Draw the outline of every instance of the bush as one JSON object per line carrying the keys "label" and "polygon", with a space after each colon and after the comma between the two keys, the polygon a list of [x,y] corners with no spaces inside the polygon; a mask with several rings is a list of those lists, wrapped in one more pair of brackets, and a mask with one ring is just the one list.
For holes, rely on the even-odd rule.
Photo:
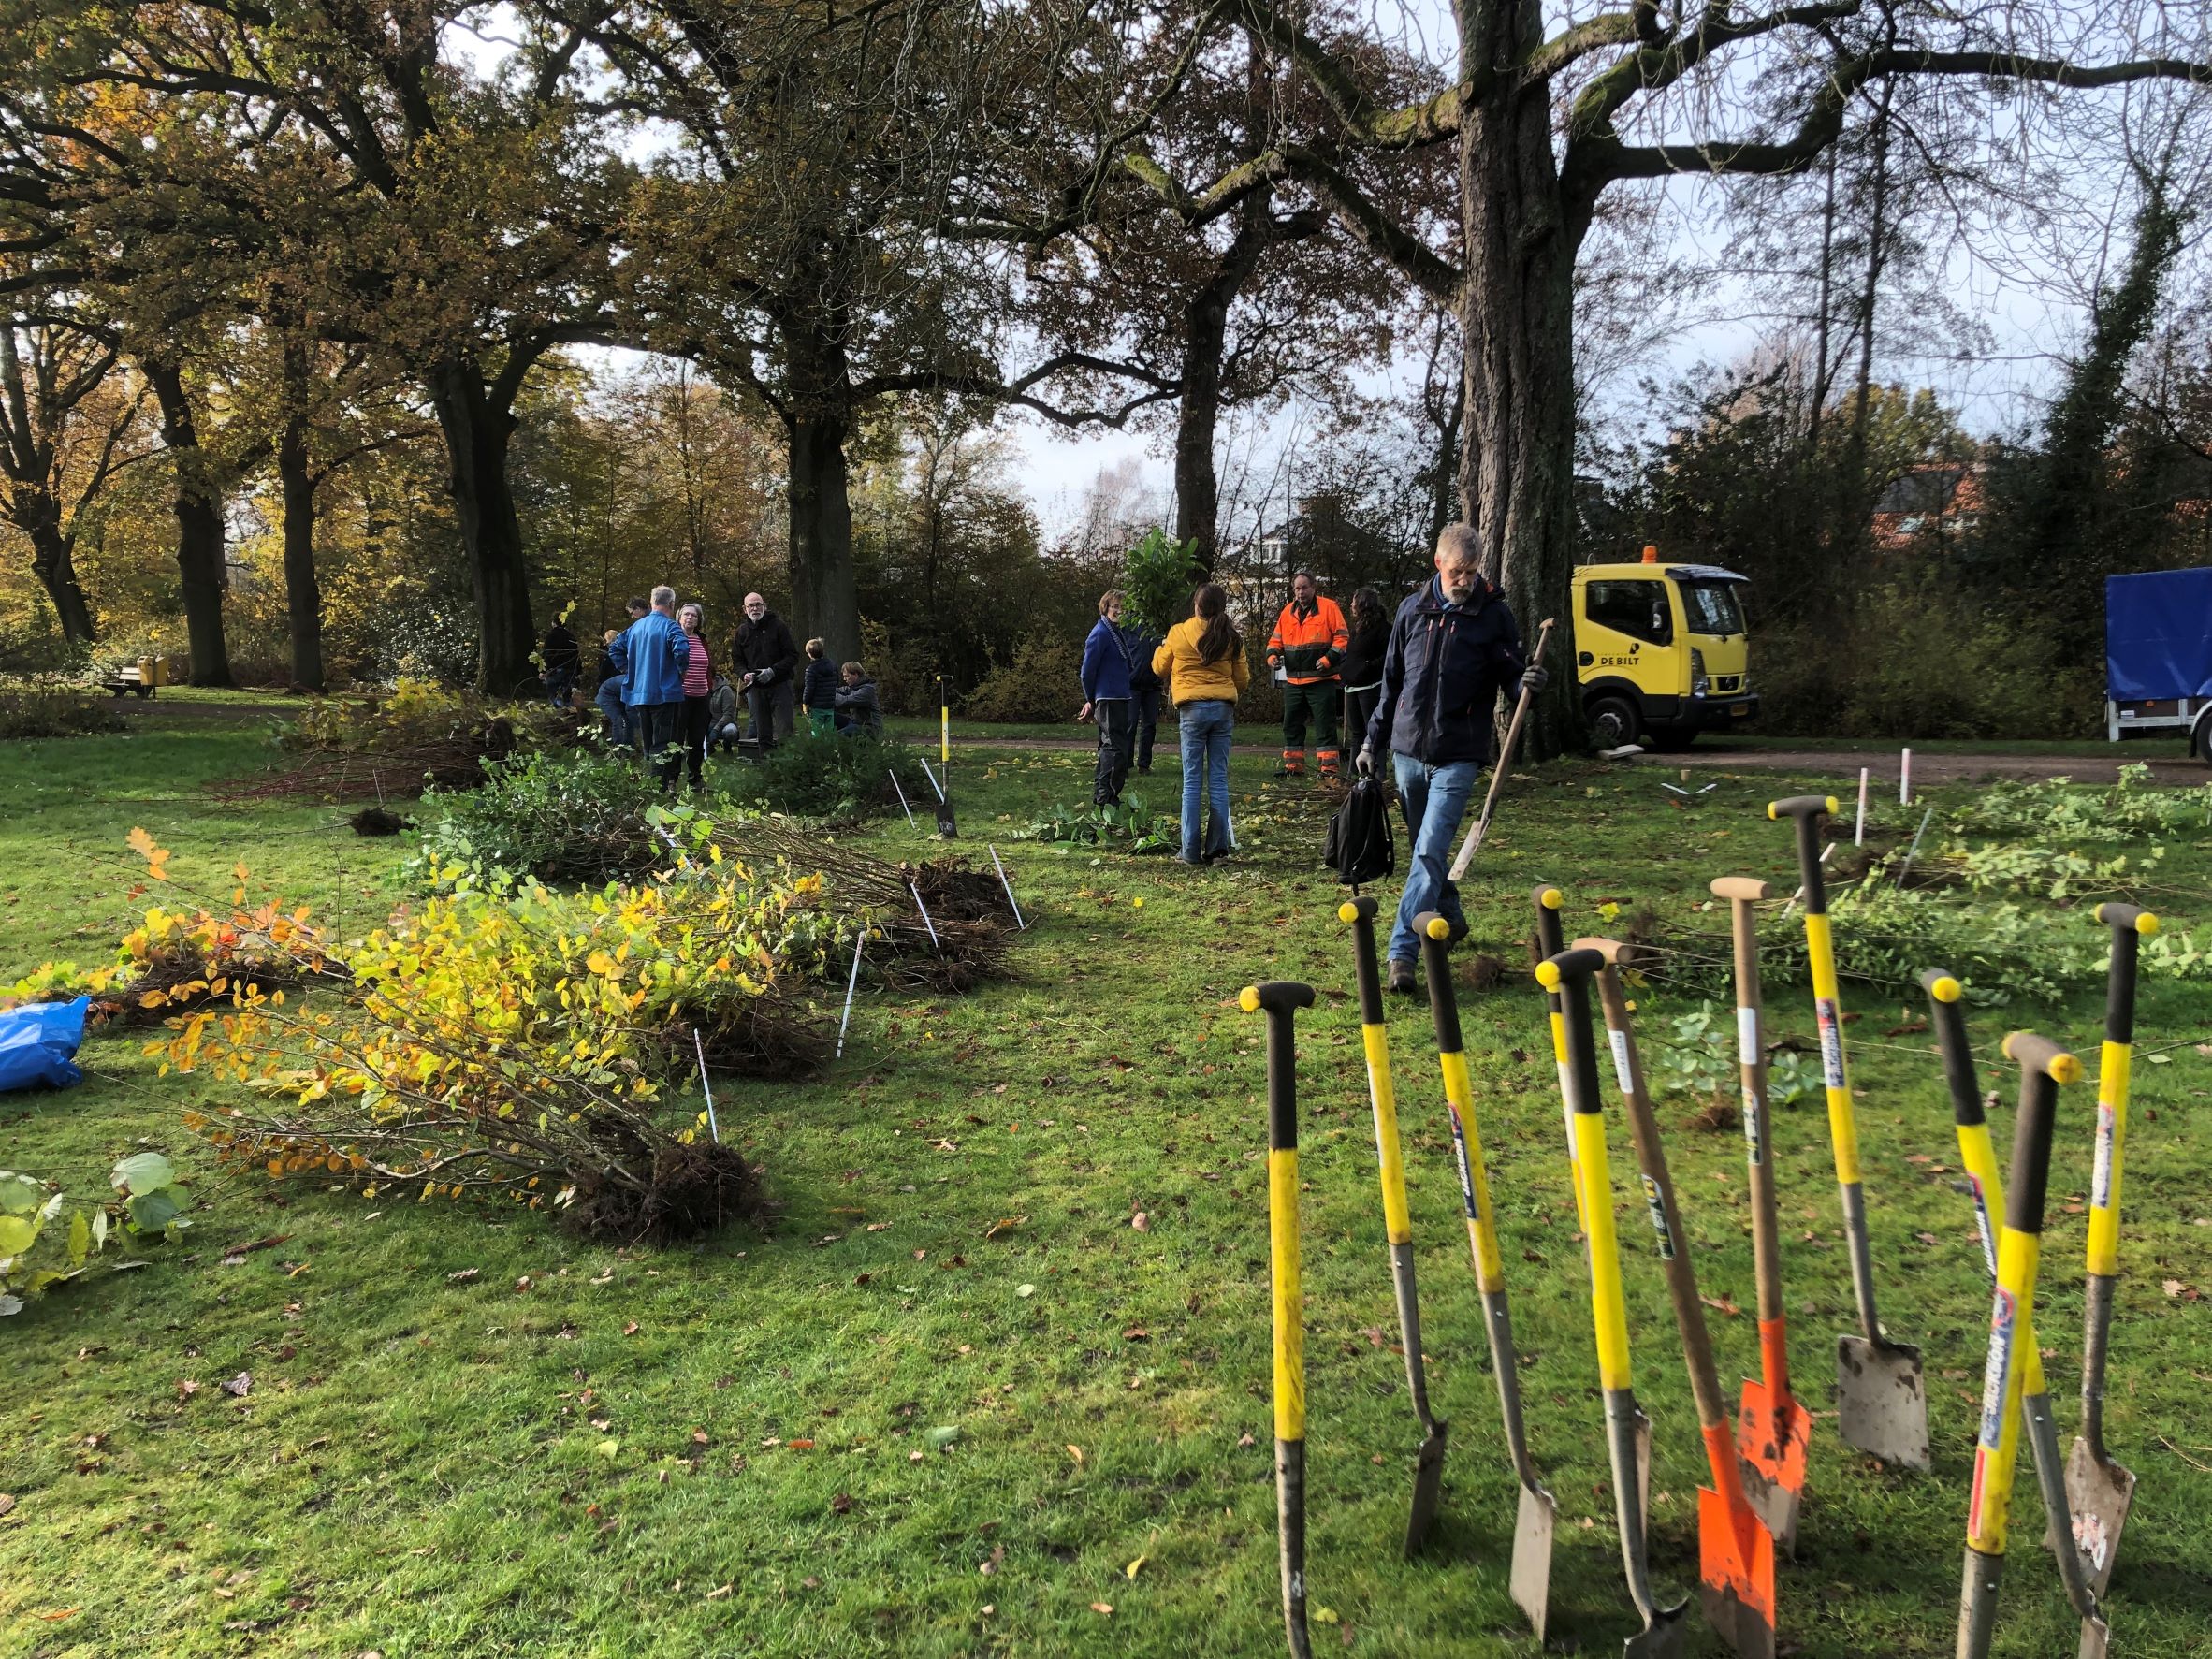
{"label": "bush", "polygon": [[737,803],[802,818],[851,820],[883,808],[897,810],[893,774],[919,818],[937,798],[917,750],[899,739],[855,734],[837,735],[800,735],[772,749],[755,764],[730,768],[725,777],[727,796]]}
{"label": "bush", "polygon": [[0,683],[0,740],[39,738],[107,733],[122,729],[125,724],[111,697],[61,682],[22,680]]}
{"label": "bush", "polygon": [[175,1167],[163,1154],[143,1151],[118,1161],[109,1174],[115,1201],[65,1215],[65,1194],[31,1176],[0,1169],[0,1317],[20,1313],[29,1300],[54,1285],[77,1278],[88,1269],[89,1258],[104,1249],[119,1227],[134,1236],[177,1239],[190,1224],[182,1215],[191,1201],[176,1182]]}
{"label": "bush", "polygon": [[423,842],[409,865],[409,874],[479,862],[549,882],[602,881],[636,877],[670,861],[671,853],[646,816],[662,799],[657,779],[628,752],[578,750],[533,752],[485,764],[483,786],[473,790],[432,790],[424,795]]}
{"label": "bush", "polygon": [[1127,621],[1157,637],[1164,637],[1169,627],[1189,616],[1193,592],[1201,578],[1196,539],[1180,544],[1156,527],[1129,548],[1119,584],[1124,591]]}
{"label": "bush", "polygon": [[1084,637],[1035,629],[1021,639],[1010,662],[993,668],[962,705],[965,717],[981,721],[1046,723],[1066,722],[1082,702],[1081,675]]}

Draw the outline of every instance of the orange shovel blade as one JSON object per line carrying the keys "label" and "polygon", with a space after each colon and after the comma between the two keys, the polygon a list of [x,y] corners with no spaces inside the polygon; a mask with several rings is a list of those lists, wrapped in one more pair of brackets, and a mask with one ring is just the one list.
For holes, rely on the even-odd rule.
{"label": "orange shovel blade", "polygon": [[1727,1499],[1710,1488],[1699,1488],[1701,1598],[1710,1622],[1741,1659],[1770,1659],[1775,1651],[1775,1575],[1774,1540],[1748,1506],[1733,1512]]}
{"label": "orange shovel blade", "polygon": [[1753,1502],[1785,1550],[1794,1540],[1796,1510],[1806,1483],[1811,1424],[1810,1414],[1787,1393],[1777,1395],[1762,1380],[1747,1380],[1743,1386],[1738,1422],[1738,1445],[1754,1492]]}

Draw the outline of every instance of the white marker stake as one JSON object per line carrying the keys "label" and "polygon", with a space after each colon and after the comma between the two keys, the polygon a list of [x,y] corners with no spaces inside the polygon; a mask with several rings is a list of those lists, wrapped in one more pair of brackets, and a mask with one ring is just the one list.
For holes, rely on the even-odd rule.
{"label": "white marker stake", "polygon": [[833,1058],[840,1058],[849,1026],[851,1013],[857,984],[857,977],[860,968],[866,927],[865,922],[856,932],[855,950],[836,1048]]}
{"label": "white marker stake", "polygon": [[1856,824],[1855,834],[1855,846],[1863,846],[1870,786],[1870,768],[1862,767],[1860,773]]}
{"label": "white marker stake", "polygon": [[703,1043],[695,1026],[693,1029],[695,1051],[697,1055],[699,1073],[712,1139],[718,1145],[720,1141],[718,1125],[704,1055]]}
{"label": "white marker stake", "polygon": [[915,900],[917,907],[932,939],[933,947],[941,953],[941,942],[936,933],[933,923],[920,895],[917,885],[910,880],[910,891]]}
{"label": "white marker stake", "polygon": [[1914,861],[1926,828],[1932,816],[1932,807],[1926,810],[1910,846],[1907,856],[1900,867],[1897,884],[1901,889]]}
{"label": "white marker stake", "polygon": [[[1786,918],[1794,908],[1802,900],[1804,889],[1801,884],[1785,905],[1783,915]],[[1817,862],[1824,866],[1836,848],[1837,843],[1829,843],[1822,850]]]}
{"label": "white marker stake", "polygon": [[946,798],[944,792],[935,773],[929,766],[925,757],[916,757],[924,768],[940,803],[944,802]]}
{"label": "white marker stake", "polygon": [[1019,930],[1026,930],[1026,922],[1023,918],[1002,864],[994,845],[987,844],[1010,903]]}
{"label": "white marker stake", "polygon": [[895,769],[889,773],[910,829],[917,828],[910,808],[903,792],[903,788],[896,777]]}
{"label": "white marker stake", "polygon": [[1909,805],[1911,798],[1911,749],[1906,748],[1901,750],[1899,791],[1899,805]]}
{"label": "white marker stake", "polygon": [[682,866],[687,868],[691,867],[691,860],[672,836],[662,827],[648,821],[648,824],[676,853]]}

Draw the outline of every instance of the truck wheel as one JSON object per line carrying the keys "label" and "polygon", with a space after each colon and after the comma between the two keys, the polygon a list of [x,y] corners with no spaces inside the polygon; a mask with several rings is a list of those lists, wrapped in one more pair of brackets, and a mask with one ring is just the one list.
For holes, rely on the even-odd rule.
{"label": "truck wheel", "polygon": [[1601,749],[1610,749],[1639,742],[1640,722],[1637,708],[1629,699],[1623,695],[1608,693],[1593,698],[1586,706],[1586,713],[1593,734]]}
{"label": "truck wheel", "polygon": [[2193,751],[2197,758],[2208,767],[2212,767],[2212,706],[2198,715],[2192,730],[2191,742]]}

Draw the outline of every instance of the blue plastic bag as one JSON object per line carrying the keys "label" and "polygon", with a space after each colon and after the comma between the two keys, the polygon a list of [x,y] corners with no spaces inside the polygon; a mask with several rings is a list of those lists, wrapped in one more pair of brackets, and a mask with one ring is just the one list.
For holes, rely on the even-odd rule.
{"label": "blue plastic bag", "polygon": [[90,997],[81,997],[70,1002],[34,1004],[0,1012],[0,1092],[17,1091],[43,1084],[57,1088],[72,1087],[81,1080],[81,1072],[73,1058],[83,1038]]}

